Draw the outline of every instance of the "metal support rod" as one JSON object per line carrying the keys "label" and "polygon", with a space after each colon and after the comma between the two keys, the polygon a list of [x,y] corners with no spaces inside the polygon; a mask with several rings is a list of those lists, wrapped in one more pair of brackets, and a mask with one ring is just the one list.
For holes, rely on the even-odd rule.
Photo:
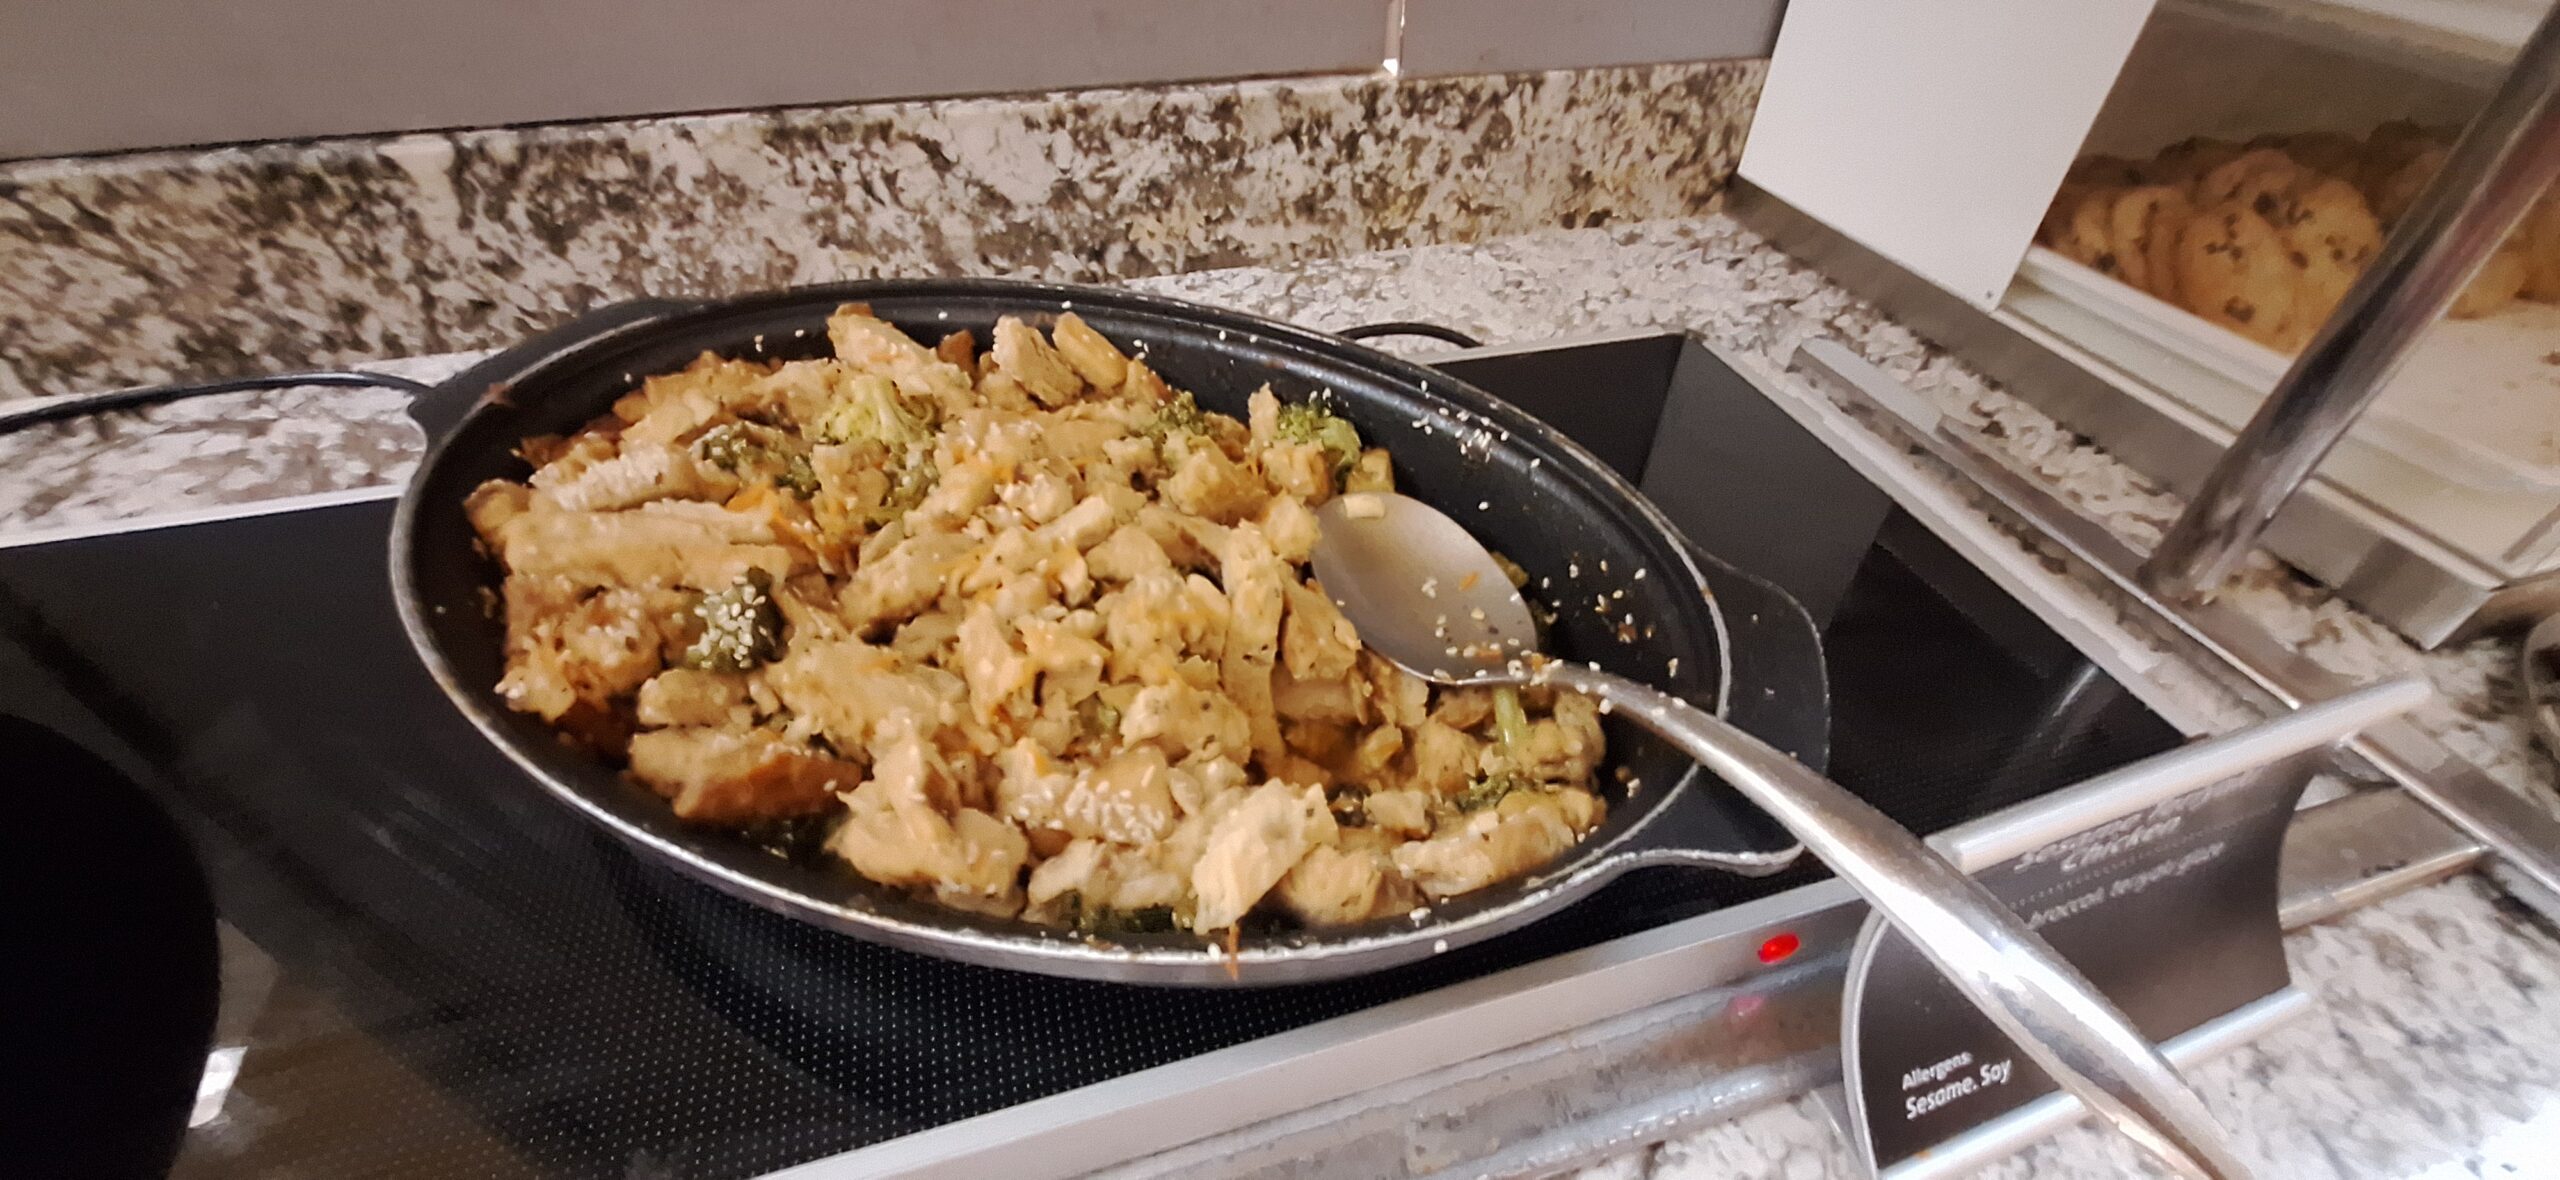
{"label": "metal support rod", "polygon": [[2560,10],[2554,10],[2526,41],[2504,82],[2454,145],[2446,162],[2357,282],[2230,447],[2140,571],[2142,584],[2166,598],[2188,601],[2211,593],[2254,546],[2271,520],[2378,393],[2424,331],[2433,326],[2534,200],[2560,175]]}

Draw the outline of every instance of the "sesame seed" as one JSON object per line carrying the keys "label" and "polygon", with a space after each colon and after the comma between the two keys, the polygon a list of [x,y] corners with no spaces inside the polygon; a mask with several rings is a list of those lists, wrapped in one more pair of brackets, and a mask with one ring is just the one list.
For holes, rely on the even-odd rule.
{"label": "sesame seed", "polygon": [[1570,577],[1579,577],[1580,569],[1578,563],[1569,563],[1568,572]]}
{"label": "sesame seed", "polygon": [[1436,578],[1426,578],[1420,585],[1420,589],[1424,596],[1436,598]]}
{"label": "sesame seed", "polygon": [[1433,951],[1435,954],[1444,953],[1449,949],[1449,944],[1446,939],[1437,939],[1433,945]]}
{"label": "sesame seed", "polygon": [[1484,621],[1486,616],[1481,608],[1470,608],[1469,615],[1472,620],[1480,622]]}
{"label": "sesame seed", "polygon": [[1599,562],[1599,568],[1600,572],[1605,573],[1610,569],[1607,561],[1604,559]]}
{"label": "sesame seed", "polygon": [[1484,501],[1480,501],[1477,507],[1479,511],[1489,510],[1490,505],[1489,500]]}
{"label": "sesame seed", "polygon": [[1668,660],[1667,671],[1668,675],[1676,677],[1678,673],[1680,661],[1679,657],[1672,657]]}
{"label": "sesame seed", "polygon": [[1605,715],[1612,713],[1614,710],[1614,705],[1612,701],[1605,698],[1598,702],[1597,709],[1598,713]]}
{"label": "sesame seed", "polygon": [[1641,566],[1633,575],[1633,580],[1640,581],[1645,579],[1647,575],[1647,570]]}

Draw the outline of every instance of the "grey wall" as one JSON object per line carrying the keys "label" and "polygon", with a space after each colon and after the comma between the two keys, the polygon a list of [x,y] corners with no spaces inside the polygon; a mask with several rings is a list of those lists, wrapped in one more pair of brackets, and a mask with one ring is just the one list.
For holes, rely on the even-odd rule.
{"label": "grey wall", "polygon": [[152,0],[8,0],[0,13],[0,158],[158,146],[921,96],[1079,88],[1123,83],[1374,69],[1387,31],[1389,0],[225,0],[205,4]]}
{"label": "grey wall", "polygon": [[1418,75],[1503,72],[1529,69],[1580,68],[1767,55],[1774,42],[1783,0],[1593,0],[1584,3],[1553,0],[1404,0],[1400,57],[1403,72]]}
{"label": "grey wall", "polygon": [[178,5],[159,0],[12,1],[0,10],[0,159],[151,147],[975,93],[1004,93],[1217,78],[1375,70],[1398,42],[1406,73],[1455,74],[1765,55],[1782,0],[1306,0],[250,0]]}

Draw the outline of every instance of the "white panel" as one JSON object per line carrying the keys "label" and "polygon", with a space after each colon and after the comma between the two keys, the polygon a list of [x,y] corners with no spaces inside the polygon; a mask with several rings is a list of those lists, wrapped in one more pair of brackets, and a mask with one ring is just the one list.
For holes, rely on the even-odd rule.
{"label": "white panel", "polygon": [[1740,171],[1746,179],[1911,271],[1983,309],[1994,307],[2020,262],[2050,197],[2069,167],[2151,10],[2151,0],[1895,0],[1795,0],[1787,10]]}

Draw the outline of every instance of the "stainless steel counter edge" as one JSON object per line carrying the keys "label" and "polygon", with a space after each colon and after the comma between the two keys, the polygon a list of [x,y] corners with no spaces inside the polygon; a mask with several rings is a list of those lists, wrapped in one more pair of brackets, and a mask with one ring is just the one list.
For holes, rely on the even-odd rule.
{"label": "stainless steel counter edge", "polygon": [[[2158,639],[2185,653],[2197,666],[2215,672],[2226,686],[2274,710],[2338,696],[2355,685],[2291,650],[2239,613],[2210,601],[2171,607],[2147,592],[2135,577],[2143,556],[2099,523],[2080,515],[1941,422],[1934,408],[1835,341],[1807,343],[1797,354],[1797,366],[1838,393],[1885,413],[1933,455],[1967,477],[2028,528],[2060,545],[2128,598]],[[2560,894],[2560,821],[2458,757],[2406,719],[2375,726],[2351,745],[2356,754],[2440,815],[2445,821],[2549,893]]]}

